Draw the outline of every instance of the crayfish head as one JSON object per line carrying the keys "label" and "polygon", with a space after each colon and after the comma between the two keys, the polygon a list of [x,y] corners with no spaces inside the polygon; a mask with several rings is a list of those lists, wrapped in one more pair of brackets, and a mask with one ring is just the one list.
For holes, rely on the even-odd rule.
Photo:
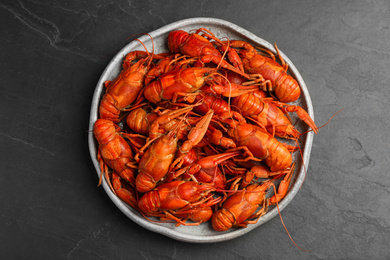
{"label": "crayfish head", "polygon": [[[218,72],[216,68],[196,68],[196,70],[194,70],[194,74],[197,80],[202,80],[205,82],[209,81],[214,80],[216,74],[217,76]],[[203,87],[203,84],[202,85]]]}
{"label": "crayfish head", "polygon": [[251,124],[243,123],[238,123],[236,127],[232,130],[234,130],[233,134],[235,139],[239,140],[243,138],[245,138],[249,136],[253,133],[254,129],[252,125]]}
{"label": "crayfish head", "polygon": [[180,47],[187,39],[190,35],[190,34],[182,30],[174,30],[176,31],[171,31],[168,35],[168,48],[171,52],[176,53],[180,52]]}
{"label": "crayfish head", "polygon": [[181,199],[182,199],[191,203],[194,202],[198,201],[203,197],[210,193],[211,192],[216,189],[211,185],[207,184],[200,184],[195,182],[189,181],[181,184],[178,188],[178,194],[180,194]]}
{"label": "crayfish head", "polygon": [[188,68],[180,70],[178,74],[180,79],[181,84],[188,86],[186,87],[190,86],[190,89],[187,89],[186,92],[194,92],[204,86],[206,82],[210,81],[214,79],[215,74],[217,74],[217,69],[213,68],[203,68],[191,67],[193,68]]}

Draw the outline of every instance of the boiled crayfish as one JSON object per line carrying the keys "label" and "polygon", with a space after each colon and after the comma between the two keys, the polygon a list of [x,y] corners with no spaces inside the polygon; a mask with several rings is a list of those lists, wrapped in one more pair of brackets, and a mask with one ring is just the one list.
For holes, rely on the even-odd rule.
{"label": "boiled crayfish", "polygon": [[[256,222],[263,215],[267,213],[268,207],[281,201],[288,193],[296,163],[293,154],[297,149],[295,142],[303,133],[294,126],[288,113],[296,112],[299,120],[303,121],[317,133],[318,129],[308,113],[301,107],[285,103],[297,100],[301,94],[298,82],[287,73],[287,67],[279,64],[274,60],[261,55],[251,44],[241,41],[222,41],[206,28],[199,28],[194,34],[180,30],[169,33],[167,40],[170,53],[153,54],[147,51],[133,51],[124,58],[122,70],[114,80],[105,83],[106,88],[99,107],[99,118],[95,123],[93,131],[99,146],[97,155],[101,168],[101,177],[105,179],[114,193],[126,203],[146,217],[173,222],[179,225],[197,225],[211,220],[213,229],[220,231],[243,227]],[[267,197],[270,187],[275,189],[275,195]]]}

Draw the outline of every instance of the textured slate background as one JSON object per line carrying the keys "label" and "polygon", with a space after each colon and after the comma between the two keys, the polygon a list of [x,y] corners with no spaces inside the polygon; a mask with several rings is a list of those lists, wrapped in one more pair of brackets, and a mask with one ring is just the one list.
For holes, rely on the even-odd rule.
{"label": "textured slate background", "polygon": [[[389,144],[388,130],[390,126],[390,1],[158,1],[154,0],[136,1],[11,1],[1,0],[0,5],[1,47],[0,144],[1,163],[0,168],[0,259],[11,259],[240,259],[390,259],[390,211]],[[279,48],[293,61],[307,84],[313,102],[316,124],[323,125],[337,110],[345,109],[315,136],[307,178],[300,192],[282,213],[286,225],[297,245],[312,252],[302,252],[291,242],[278,217],[244,236],[234,240],[213,244],[190,244],[177,241],[144,229],[131,221],[116,208],[101,188],[97,188],[97,176],[89,155],[87,143],[88,118],[93,92],[100,75],[110,60],[128,41],[128,36],[152,31],[172,22],[191,17],[213,17],[227,20],[248,30],[271,43],[277,42]]]}

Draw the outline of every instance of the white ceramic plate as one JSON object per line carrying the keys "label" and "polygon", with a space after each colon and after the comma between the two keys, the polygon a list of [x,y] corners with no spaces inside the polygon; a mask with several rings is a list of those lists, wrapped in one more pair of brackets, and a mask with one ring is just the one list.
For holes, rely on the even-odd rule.
{"label": "white ceramic plate", "polygon": [[[261,217],[259,221],[255,224],[248,225],[248,228],[234,229],[224,232],[218,232],[213,230],[210,223],[205,223],[198,226],[181,226],[177,227],[172,223],[165,223],[151,222],[147,220],[137,211],[128,206],[113,194],[105,181],[103,181],[103,187],[107,194],[116,206],[127,216],[134,222],[147,229],[181,241],[196,243],[208,243],[224,241],[239,237],[262,225],[279,214],[276,207],[270,208],[267,214]],[[211,18],[192,18],[179,21],[165,26],[148,34],[153,38],[156,53],[168,52],[166,40],[169,31],[181,29],[187,31],[189,31],[200,28],[206,28],[213,32],[219,38],[227,37],[231,40],[244,40],[254,45],[263,47],[268,49],[275,53],[275,49],[273,45],[248,31],[234,24],[223,20]],[[92,132],[94,123],[98,118],[98,108],[103,94],[104,88],[103,83],[107,80],[112,80],[119,74],[123,58],[128,52],[136,50],[144,50],[144,47],[137,41],[133,41],[127,45],[113,58],[104,71],[97,84],[93,97],[90,115],[88,140],[91,157],[99,177],[100,171],[99,164],[96,158],[98,146]],[[305,171],[304,167],[308,167],[313,138],[313,133],[309,132],[300,142],[303,158],[300,157],[298,152],[294,153],[293,160],[297,163],[287,196],[279,203],[280,211],[284,209],[299,191],[305,177]],[[289,66],[289,72],[300,84],[302,91],[300,99],[293,103],[304,108],[314,120],[313,110],[311,100],[306,86],[300,74],[294,65],[283,52],[280,52],[284,60]],[[145,35],[139,38],[147,47],[149,51],[152,50],[152,44],[149,36]],[[297,128],[302,132],[306,131],[308,127],[302,123],[298,123]],[[304,159],[305,166],[301,163]]]}

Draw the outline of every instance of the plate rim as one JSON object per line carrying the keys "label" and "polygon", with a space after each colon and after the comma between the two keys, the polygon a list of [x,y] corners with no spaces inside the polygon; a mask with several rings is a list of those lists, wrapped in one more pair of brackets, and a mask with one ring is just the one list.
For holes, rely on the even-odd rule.
{"label": "plate rim", "polygon": [[[237,229],[228,233],[221,232],[220,234],[209,236],[192,235],[180,232],[160,224],[153,223],[139,216],[136,211],[123,202],[112,192],[104,178],[103,179],[102,186],[107,194],[116,206],[129,218],[134,222],[146,229],[183,242],[198,243],[209,243],[220,242],[233,239],[241,236],[264,224],[276,216],[279,212],[274,208],[261,217],[258,223],[250,225],[246,228],[242,229]],[[204,17],[195,17],[177,21],[166,25],[149,33],[151,37],[155,38],[167,33],[172,30],[176,30],[186,26],[201,24],[205,27],[209,24],[231,30],[235,33],[239,33],[244,37],[261,44],[275,53],[276,51],[273,45],[267,41],[255,35],[249,31],[239,26],[228,21],[216,18]],[[93,126],[98,117],[98,106],[102,94],[104,81],[107,77],[106,74],[116,66],[118,62],[122,63],[123,53],[137,45],[136,40],[127,44],[113,57],[104,70],[99,79],[93,95],[89,120],[88,143],[91,158],[95,167],[98,176],[100,176],[100,167],[96,158],[97,148],[93,133]],[[294,185],[291,186],[289,191],[285,198],[279,204],[280,213],[286,207],[297,194],[303,183],[308,168],[314,133],[311,131],[305,135],[305,140],[301,141],[304,145],[304,150],[302,158],[304,162],[302,168],[299,172]],[[280,54],[289,66],[289,70],[294,76],[299,83],[303,94],[307,109],[309,115],[314,121],[314,114],[311,99],[306,85],[298,70],[288,57],[279,49]],[[146,34],[138,38],[141,42],[150,39]]]}

